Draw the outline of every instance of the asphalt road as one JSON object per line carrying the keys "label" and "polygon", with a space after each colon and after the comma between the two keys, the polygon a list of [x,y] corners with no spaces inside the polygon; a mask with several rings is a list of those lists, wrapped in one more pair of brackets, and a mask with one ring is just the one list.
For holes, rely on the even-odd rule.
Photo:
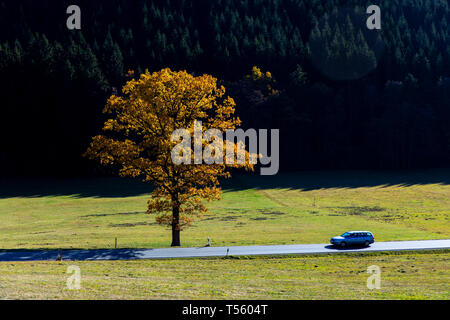
{"label": "asphalt road", "polygon": [[[395,251],[416,250],[450,249],[450,239],[445,240],[406,241],[384,242],[377,242],[366,248],[357,248],[359,247],[340,249],[327,244],[280,245],[260,246],[241,246],[219,247],[183,248],[143,249],[120,249],[110,250],[106,249],[84,250],[62,250],[62,260],[82,261],[87,260],[125,260],[148,259],[186,258],[209,257],[240,256],[267,255],[315,254],[327,253],[360,252]],[[58,256],[58,250],[0,250],[0,261],[49,261],[56,260]]]}

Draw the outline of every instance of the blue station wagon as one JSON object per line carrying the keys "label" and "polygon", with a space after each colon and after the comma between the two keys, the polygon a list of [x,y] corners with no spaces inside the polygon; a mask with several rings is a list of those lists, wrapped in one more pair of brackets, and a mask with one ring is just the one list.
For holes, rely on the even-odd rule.
{"label": "blue station wagon", "polygon": [[340,236],[334,237],[330,240],[331,244],[341,247],[352,246],[362,246],[362,245],[367,247],[375,241],[372,233],[368,231],[351,231],[347,232]]}

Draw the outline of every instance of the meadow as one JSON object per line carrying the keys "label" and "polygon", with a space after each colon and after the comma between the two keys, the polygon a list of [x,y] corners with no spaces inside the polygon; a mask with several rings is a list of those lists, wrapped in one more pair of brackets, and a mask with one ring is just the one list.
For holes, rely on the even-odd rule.
{"label": "meadow", "polygon": [[[223,200],[209,203],[210,214],[194,222],[192,227],[181,233],[182,246],[204,246],[209,236],[215,246],[278,244],[328,243],[330,237],[351,230],[371,230],[375,235],[376,241],[417,240],[450,238],[450,170],[432,170],[412,173],[351,171],[353,172],[315,172],[282,174],[272,177],[263,177],[256,175],[237,175],[223,183]],[[119,248],[146,248],[169,247],[171,234],[168,228],[156,224],[154,216],[145,215],[147,201],[151,187],[140,182],[117,178],[58,180],[25,180],[3,181],[0,185],[0,249],[75,248],[113,248],[117,237]]]}
{"label": "meadow", "polygon": [[[0,299],[449,299],[450,285],[449,250],[423,252],[320,255],[312,256],[216,258],[210,259],[73,262],[0,262]],[[282,174],[272,177],[261,177],[256,175],[236,175],[223,183],[223,200],[209,204],[210,214],[195,222],[191,228],[182,233],[182,246],[204,246],[208,235],[214,245],[242,245],[312,243],[327,243],[330,237],[352,229],[361,229],[373,231],[377,241],[433,239],[450,238],[450,170],[433,170],[413,173],[389,172],[317,172]],[[154,218],[145,214],[150,186],[131,180],[115,178],[96,179],[46,180],[34,179],[1,181],[0,186],[0,249],[113,248],[117,237],[119,248],[145,248],[166,247],[170,245],[170,230],[156,224]],[[80,266],[82,278],[81,290],[68,290],[66,285],[68,265]],[[381,268],[381,290],[368,290],[366,284],[367,268],[374,264]]]}
{"label": "meadow", "polygon": [[[450,286],[449,255],[448,251],[433,251],[435,252],[358,254],[349,254],[310,256],[237,258],[225,258],[205,259],[75,262],[65,262],[0,263],[0,299],[195,299],[266,299],[270,300],[307,299],[449,299]],[[380,266],[381,272],[381,280],[380,289],[371,290],[367,289],[367,268],[374,265]],[[69,265],[79,266],[81,273],[80,290],[69,290],[65,284],[70,275],[67,271]]]}

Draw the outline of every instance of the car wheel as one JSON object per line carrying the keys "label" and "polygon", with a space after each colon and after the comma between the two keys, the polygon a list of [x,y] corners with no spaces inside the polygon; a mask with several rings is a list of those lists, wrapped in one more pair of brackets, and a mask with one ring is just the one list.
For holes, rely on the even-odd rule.
{"label": "car wheel", "polygon": [[345,248],[346,247],[346,243],[345,242],[341,242],[340,244],[341,248]]}
{"label": "car wheel", "polygon": [[369,241],[365,241],[365,247],[369,247],[370,245]]}

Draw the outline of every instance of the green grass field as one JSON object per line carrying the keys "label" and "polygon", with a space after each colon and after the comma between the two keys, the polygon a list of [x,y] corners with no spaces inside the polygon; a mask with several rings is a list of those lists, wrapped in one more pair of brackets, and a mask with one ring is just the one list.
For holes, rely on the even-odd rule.
{"label": "green grass field", "polygon": [[[139,261],[63,262],[0,262],[0,298],[15,299],[272,299],[449,299],[450,285],[449,250],[431,252],[409,253],[346,254],[313,256],[241,258],[237,259],[203,259]],[[182,234],[183,246],[204,246],[207,236],[211,237],[214,245],[229,245],[313,243],[327,243],[330,237],[352,229],[373,230],[377,241],[450,238],[450,170],[436,170],[409,174],[395,173],[347,172],[282,174],[275,177],[237,176],[224,184],[223,200],[209,204],[211,213]],[[113,248],[116,236],[120,248],[143,248],[166,247],[170,244],[170,233],[167,228],[156,225],[153,217],[145,214],[149,186],[132,181],[112,178],[68,181],[46,180],[3,181],[0,185],[0,249],[67,248]],[[67,267],[74,264],[82,269],[82,290],[72,291],[65,288]],[[378,264],[382,271],[382,286],[380,290],[367,290],[367,267]]]}
{"label": "green grass field", "polygon": [[[0,263],[0,299],[209,299],[350,299],[449,299],[450,285],[450,272],[448,267],[450,253],[442,251],[435,252],[376,254],[353,254],[287,257],[267,257],[232,259],[145,260],[135,261],[66,262],[4,263]],[[78,265],[81,271],[81,290],[69,290],[66,285],[67,278],[71,275],[66,273],[69,265]],[[367,289],[367,268],[375,264],[381,268],[381,284],[380,289],[371,290]]]}
{"label": "green grass field", "polygon": [[[213,245],[231,245],[313,243],[327,243],[330,237],[349,230],[362,229],[374,232],[376,241],[430,239],[450,238],[450,170],[436,170],[409,174],[393,173],[347,172],[282,174],[274,177],[238,176],[224,184],[223,200],[209,204],[211,213],[182,233],[182,246],[204,246],[208,235],[212,239]],[[113,248],[116,236],[120,248],[145,248],[166,247],[170,245],[170,232],[168,228],[156,225],[154,217],[145,214],[149,186],[117,178],[107,179],[57,181],[7,181],[0,186],[0,249],[29,248]]]}

